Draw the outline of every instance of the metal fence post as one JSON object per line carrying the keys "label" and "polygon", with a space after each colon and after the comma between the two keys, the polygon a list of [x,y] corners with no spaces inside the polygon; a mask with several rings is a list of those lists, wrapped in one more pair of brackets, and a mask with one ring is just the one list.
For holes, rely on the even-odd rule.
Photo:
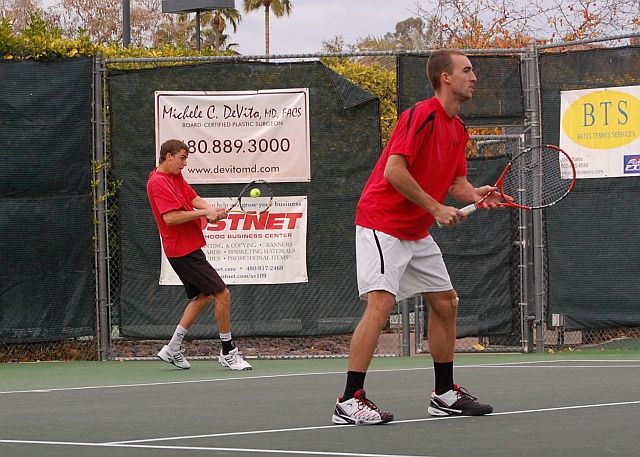
{"label": "metal fence post", "polygon": [[99,54],[94,60],[94,104],[93,135],[94,147],[93,156],[94,190],[94,227],[95,249],[95,279],[96,333],[100,360],[104,361],[109,360],[111,336],[110,319],[110,309],[108,283],[107,221],[106,201],[107,195],[107,168],[104,141],[104,127],[103,86],[102,82],[103,74],[103,62]]}
{"label": "metal fence post", "polygon": [[400,301],[400,305],[402,324],[402,355],[407,357],[411,355],[410,344],[410,310],[409,303],[410,299],[405,299]]}
{"label": "metal fence post", "polygon": [[[543,226],[543,214],[539,211],[534,211],[528,218],[531,224],[531,230],[528,239],[533,256],[533,262],[532,281],[526,281],[530,292],[527,296],[533,300],[532,306],[527,313],[528,324],[532,323],[535,329],[535,346],[536,352],[544,352],[544,332],[545,282],[544,277],[545,265]],[[527,84],[525,90],[525,109],[527,116],[529,146],[536,146],[542,144],[540,85],[538,58],[538,51],[535,42],[528,45],[526,58],[525,75]],[[527,333],[531,336],[531,324]]]}

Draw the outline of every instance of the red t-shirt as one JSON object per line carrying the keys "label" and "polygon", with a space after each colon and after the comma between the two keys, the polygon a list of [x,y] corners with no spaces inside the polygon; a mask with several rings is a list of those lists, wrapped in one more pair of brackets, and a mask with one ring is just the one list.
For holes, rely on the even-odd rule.
{"label": "red t-shirt", "polygon": [[402,113],[388,143],[365,186],[358,204],[355,223],[361,226],[381,231],[400,239],[415,240],[428,236],[428,230],[435,220],[433,216],[404,197],[384,178],[384,170],[390,155],[397,154],[404,156],[411,174],[424,191],[441,203],[445,200],[454,177],[466,176],[467,167],[465,150],[469,137],[463,122],[457,116],[449,117],[438,100],[434,97],[416,104]]}
{"label": "red t-shirt", "polygon": [[186,182],[181,174],[177,175],[168,174],[153,170],[150,174],[147,185],[147,193],[162,241],[164,250],[167,257],[171,258],[184,256],[206,245],[199,219],[177,225],[169,226],[163,220],[162,215],[174,210],[190,211],[194,210],[192,200],[198,196],[191,186]]}

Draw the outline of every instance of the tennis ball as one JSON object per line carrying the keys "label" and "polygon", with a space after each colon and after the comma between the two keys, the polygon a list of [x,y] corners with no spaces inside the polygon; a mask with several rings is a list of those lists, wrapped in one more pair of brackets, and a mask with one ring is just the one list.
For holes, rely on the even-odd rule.
{"label": "tennis ball", "polygon": [[254,188],[250,190],[250,196],[254,198],[260,197],[261,193],[260,189],[258,188]]}

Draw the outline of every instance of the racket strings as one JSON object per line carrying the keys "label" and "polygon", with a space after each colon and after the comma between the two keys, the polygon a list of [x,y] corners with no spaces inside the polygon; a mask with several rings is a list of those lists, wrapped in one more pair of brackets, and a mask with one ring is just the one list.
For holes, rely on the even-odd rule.
{"label": "racket strings", "polygon": [[555,203],[568,194],[572,186],[572,180],[563,178],[561,163],[562,153],[552,148],[545,147],[543,148],[532,148],[523,152],[512,160],[510,169],[505,175],[502,187],[504,194],[513,198],[513,202],[519,205],[532,208],[549,206]]}
{"label": "racket strings", "polygon": [[[262,213],[268,209],[271,205],[273,197],[271,186],[266,182],[255,181],[253,182],[245,188],[239,198],[239,205],[242,211],[248,213]],[[259,196],[255,196],[255,190],[257,189]]]}

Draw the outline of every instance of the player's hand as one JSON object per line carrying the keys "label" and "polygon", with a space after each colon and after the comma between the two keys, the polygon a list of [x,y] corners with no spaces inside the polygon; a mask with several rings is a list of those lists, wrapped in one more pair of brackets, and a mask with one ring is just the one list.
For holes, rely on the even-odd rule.
{"label": "player's hand", "polygon": [[226,208],[221,208],[215,208],[216,212],[217,210],[217,218],[218,220],[223,219],[227,217],[228,213]]}
{"label": "player's hand", "polygon": [[442,205],[440,209],[437,214],[434,214],[434,217],[439,225],[450,225],[448,226],[456,225],[463,221],[466,217],[458,208],[447,206]]}
{"label": "player's hand", "polygon": [[486,185],[488,186],[483,186],[476,189],[476,193],[482,200],[477,204],[477,208],[481,209],[494,208],[498,208],[502,206],[503,201],[502,196],[497,187]]}
{"label": "player's hand", "polygon": [[207,211],[206,218],[210,223],[214,223],[218,221],[227,217],[227,214],[226,209],[222,208],[218,208],[210,207]]}

